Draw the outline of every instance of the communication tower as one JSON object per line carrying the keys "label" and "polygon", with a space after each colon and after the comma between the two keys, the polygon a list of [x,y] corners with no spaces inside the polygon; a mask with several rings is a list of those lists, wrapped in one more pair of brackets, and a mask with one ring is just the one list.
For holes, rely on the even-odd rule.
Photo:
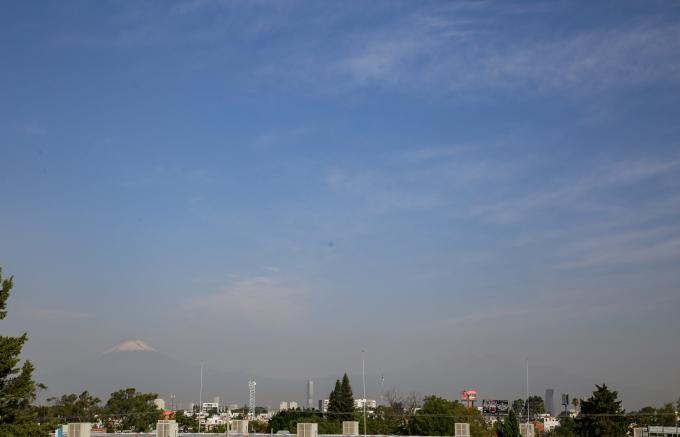
{"label": "communication tower", "polygon": [[255,380],[251,378],[248,383],[249,387],[249,414],[251,418],[255,418],[255,398],[256,382]]}

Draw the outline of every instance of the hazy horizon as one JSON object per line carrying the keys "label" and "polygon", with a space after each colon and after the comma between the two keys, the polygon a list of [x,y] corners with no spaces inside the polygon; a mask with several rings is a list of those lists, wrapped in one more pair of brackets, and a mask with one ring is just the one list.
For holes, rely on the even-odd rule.
{"label": "hazy horizon", "polygon": [[294,381],[360,371],[360,350],[366,351],[371,376],[394,375],[385,386],[457,396],[459,390],[480,383],[487,392],[522,396],[525,360],[543,371],[532,393],[541,394],[547,387],[584,396],[601,381],[620,391],[626,406],[674,401],[680,396],[679,348],[680,316],[680,2],[550,2],[424,1],[318,2],[190,0],[186,1],[7,3],[0,18],[0,163],[0,267],[16,280],[2,334],[29,333],[22,357],[34,361],[38,377],[98,355],[125,339],[141,339],[159,351],[194,367],[202,360],[215,369]]}

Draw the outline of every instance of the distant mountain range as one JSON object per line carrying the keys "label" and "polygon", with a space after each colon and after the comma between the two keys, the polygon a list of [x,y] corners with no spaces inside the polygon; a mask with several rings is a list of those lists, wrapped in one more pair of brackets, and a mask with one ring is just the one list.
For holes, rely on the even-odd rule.
{"label": "distant mountain range", "polygon": [[[75,363],[67,368],[51,371],[37,375],[37,379],[48,386],[43,398],[87,390],[105,402],[111,393],[119,389],[133,387],[144,392],[154,392],[168,402],[173,394],[179,408],[188,408],[190,402],[198,403],[200,384],[200,369],[198,365],[185,363],[158,351],[141,340],[126,340],[110,348],[100,355]],[[378,374],[367,373],[367,392],[369,398],[380,400],[382,375],[385,390],[395,388],[403,393],[438,394],[454,400],[462,389],[478,389],[480,399],[513,399],[525,396],[525,370],[521,363],[505,362],[501,357],[464,355],[454,360],[433,363],[425,361],[420,365]],[[257,405],[276,409],[281,400],[296,400],[303,407],[306,403],[306,379],[279,379],[249,374],[244,371],[230,372],[205,367],[203,401],[208,402],[218,395],[222,403],[246,404],[248,397],[248,380],[253,376],[257,382]],[[590,395],[596,383],[607,382],[620,392],[627,408],[638,408],[643,405],[659,405],[666,400],[658,390],[624,386],[615,381],[599,381],[581,378],[558,369],[537,365],[531,365],[530,393],[542,395],[547,387],[555,389],[555,406],[559,405],[561,392],[580,397]],[[315,383],[315,402],[327,397],[339,375],[313,378]],[[361,375],[350,375],[356,398],[361,392]]]}
{"label": "distant mountain range", "polygon": [[[192,402],[198,403],[200,384],[200,366],[186,363],[158,351],[141,340],[126,340],[114,346],[98,356],[89,358],[65,368],[47,372],[38,376],[39,380],[49,386],[43,396],[47,398],[68,393],[77,393],[87,390],[99,397],[105,402],[113,391],[129,387],[133,387],[140,391],[157,393],[168,402],[173,394],[184,409]],[[306,398],[306,380],[295,380],[275,379],[249,374],[245,372],[229,372],[207,367],[204,370],[203,402],[207,402],[219,395],[221,402],[245,404],[248,399],[248,381],[252,376],[257,382],[257,404],[277,409],[280,400],[297,400],[302,406]],[[325,378],[328,382],[328,391],[322,380],[315,380],[315,385],[326,397],[335,379]]]}

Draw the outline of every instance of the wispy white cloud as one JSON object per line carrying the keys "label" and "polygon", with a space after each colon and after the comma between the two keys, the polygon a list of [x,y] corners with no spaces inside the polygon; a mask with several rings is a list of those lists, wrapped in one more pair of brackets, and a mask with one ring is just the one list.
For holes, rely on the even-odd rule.
{"label": "wispy white cloud", "polygon": [[[166,8],[149,8],[143,13],[130,14],[132,18],[114,20],[108,32],[63,35],[56,40],[65,45],[113,46],[123,48],[189,45],[232,47],[235,41],[252,43],[265,38],[270,44],[252,46],[253,61],[243,63],[262,75],[275,78],[282,83],[294,82],[328,92],[368,86],[388,86],[398,90],[428,90],[433,93],[509,89],[520,89],[525,92],[545,91],[581,94],[615,87],[679,81],[680,69],[680,25],[646,17],[625,25],[575,30],[567,32],[543,32],[540,36],[514,33],[509,18],[535,20],[543,14],[557,14],[564,6],[499,5],[491,2],[464,2],[433,7],[407,8],[404,14],[387,13],[379,6],[365,9],[363,14],[381,16],[373,26],[358,26],[346,30],[347,21],[358,15],[357,9],[326,5],[307,7],[276,3],[209,0],[194,0]],[[302,16],[307,24],[301,32],[290,32]],[[336,31],[332,40],[325,36],[329,28]],[[210,12],[211,21],[195,23]]]}
{"label": "wispy white cloud", "polygon": [[680,39],[680,26],[645,22],[623,28],[587,30],[545,38],[538,42],[533,39],[509,38],[501,32],[493,32],[473,21],[462,21],[458,18],[447,19],[440,16],[433,20],[419,14],[403,22],[362,35],[362,41],[342,56],[338,63],[338,71],[346,73],[357,85],[374,84],[390,84],[405,87],[432,87],[440,90],[459,91],[469,88],[515,88],[551,91],[568,89],[579,93],[612,87],[661,82],[677,82],[680,75],[680,47],[673,42]]}
{"label": "wispy white cloud", "polygon": [[672,226],[663,228],[637,229],[616,232],[610,235],[583,240],[565,244],[559,250],[557,256],[565,260],[557,265],[560,268],[567,269],[588,268],[602,266],[645,264],[667,261],[680,261],[680,231]]}
{"label": "wispy white cloud", "polygon": [[554,323],[573,321],[576,317],[582,322],[608,315],[619,315],[627,313],[639,313],[643,311],[651,311],[670,304],[674,305],[680,302],[680,297],[673,293],[658,293],[653,300],[644,294],[624,295],[617,290],[602,290],[598,293],[592,292],[588,289],[553,289],[536,295],[523,301],[498,299],[493,305],[487,305],[482,309],[473,309],[468,312],[449,317],[436,319],[431,322],[427,327],[440,329],[484,325],[501,326],[526,325],[531,321],[537,321],[543,325],[546,320]]}
{"label": "wispy white cloud", "polygon": [[212,293],[193,295],[191,301],[185,304],[185,309],[189,311],[195,311],[212,315],[219,314],[238,320],[251,320],[261,325],[283,325],[291,323],[307,312],[309,291],[303,286],[281,279],[275,279],[265,276],[257,276],[251,278],[234,280],[219,291]]}
{"label": "wispy white cloud", "polygon": [[[680,46],[674,43],[680,38],[680,26],[647,18],[631,24],[601,28],[588,28],[559,33],[546,31],[540,35],[515,34],[506,21],[509,14],[533,20],[542,13],[556,13],[556,9],[534,8],[530,10],[519,8],[499,8],[496,4],[480,2],[474,6],[472,15],[467,10],[451,12],[447,7],[412,12],[371,27],[356,29],[330,44],[306,44],[298,50],[291,48],[285,51],[285,58],[275,57],[261,72],[281,78],[296,79],[305,85],[316,84],[321,87],[342,92],[355,87],[388,87],[402,92],[461,93],[471,91],[519,89],[524,92],[568,92],[572,95],[581,95],[614,88],[661,83],[678,83],[680,75]],[[485,8],[488,13],[478,13]]]}
{"label": "wispy white cloud", "polygon": [[480,204],[471,207],[468,213],[483,220],[491,222],[504,223],[522,220],[532,213],[549,208],[563,209],[594,208],[598,209],[604,207],[600,202],[594,202],[588,197],[599,191],[604,191],[640,183],[648,179],[680,171],[680,159],[674,157],[664,160],[640,160],[631,158],[586,169],[580,175],[565,175],[560,182],[546,181],[543,187],[529,187],[529,191],[520,192],[496,203]]}

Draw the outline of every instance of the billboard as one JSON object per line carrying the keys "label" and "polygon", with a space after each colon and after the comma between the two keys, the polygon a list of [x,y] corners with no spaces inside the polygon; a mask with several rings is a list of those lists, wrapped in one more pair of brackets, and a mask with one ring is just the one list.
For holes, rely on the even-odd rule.
{"label": "billboard", "polygon": [[475,401],[477,398],[477,391],[475,390],[462,390],[461,393],[460,400],[463,401]]}
{"label": "billboard", "polygon": [[482,400],[482,410],[484,414],[493,416],[508,415],[509,413],[509,400]]}

